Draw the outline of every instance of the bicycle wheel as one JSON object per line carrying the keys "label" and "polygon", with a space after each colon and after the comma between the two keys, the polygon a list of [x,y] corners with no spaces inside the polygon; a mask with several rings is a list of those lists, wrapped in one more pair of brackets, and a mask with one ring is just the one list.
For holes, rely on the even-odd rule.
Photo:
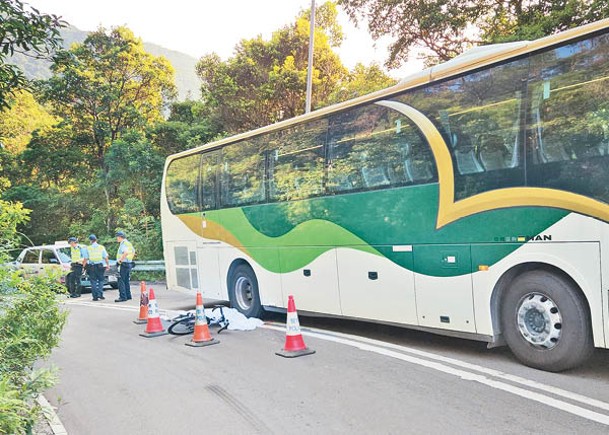
{"label": "bicycle wheel", "polygon": [[168,329],[168,333],[174,335],[178,335],[178,336],[191,334],[194,332],[195,320],[194,316],[186,316],[188,317],[179,318],[171,324]]}

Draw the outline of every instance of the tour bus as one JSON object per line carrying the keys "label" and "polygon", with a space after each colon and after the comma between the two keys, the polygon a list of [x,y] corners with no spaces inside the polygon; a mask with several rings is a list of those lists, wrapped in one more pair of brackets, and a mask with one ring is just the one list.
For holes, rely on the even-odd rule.
{"label": "tour bus", "polygon": [[551,371],[565,370],[583,363],[596,347],[608,347],[609,326],[609,19],[536,40],[478,47],[454,59],[408,77],[390,88],[168,157],[162,185],[161,214],[168,287],[202,292],[205,298],[225,300],[249,317],[286,309],[288,295],[294,295],[299,311],[392,324],[426,331],[488,342],[489,347],[507,344],[523,364]]}

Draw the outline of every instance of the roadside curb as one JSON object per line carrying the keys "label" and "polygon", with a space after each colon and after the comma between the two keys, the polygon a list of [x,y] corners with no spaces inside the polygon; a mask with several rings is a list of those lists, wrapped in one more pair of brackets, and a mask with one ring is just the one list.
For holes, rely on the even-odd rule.
{"label": "roadside curb", "polygon": [[44,396],[40,394],[37,399],[38,404],[40,405],[43,410],[43,414],[45,418],[49,424],[54,435],[67,435],[68,433],[58,416],[55,410]]}

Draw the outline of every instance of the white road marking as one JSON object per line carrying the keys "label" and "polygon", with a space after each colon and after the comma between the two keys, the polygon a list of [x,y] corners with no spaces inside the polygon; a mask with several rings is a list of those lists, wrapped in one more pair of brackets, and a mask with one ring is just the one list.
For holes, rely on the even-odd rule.
{"label": "white road marking", "polygon": [[[314,332],[308,328],[303,328],[302,335],[353,347],[429,368],[467,380],[476,382],[531,400],[538,402],[604,425],[609,425],[609,416],[539,393],[489,378],[483,375],[452,367],[438,362],[404,354],[386,348],[390,347],[414,354],[418,354],[451,363],[458,362],[460,366],[479,369],[492,377],[496,373],[502,375],[505,380],[519,380],[522,384],[551,393],[561,392],[564,397],[582,402],[587,405],[596,406],[606,410],[609,404],[597,400],[514,376],[506,375],[501,372],[452,359],[443,357],[414,349],[373,340],[350,336],[346,334],[337,333],[325,331],[321,332]],[[275,326],[267,323],[263,328],[285,332],[285,327]]]}
{"label": "white road marking", "polygon": [[[72,305],[101,308],[117,310],[118,311],[139,312],[139,306],[119,305],[115,305],[107,303],[96,302],[90,301],[67,301],[63,303],[66,305]],[[162,319],[163,317],[172,318],[178,315],[185,313],[185,311],[181,310],[166,310],[160,309],[159,313]]]}
{"label": "white road marking", "polygon": [[[471,370],[475,371],[545,392],[590,406],[609,411],[609,403],[588,397],[583,395],[545,384],[478,365],[409,347],[367,338],[336,332],[332,332],[315,328],[303,327],[302,330],[314,332],[320,334],[327,334],[373,345],[405,352]],[[275,324],[279,326],[282,324]]]}
{"label": "white road marking", "polygon": [[[565,390],[474,364],[408,347],[352,335],[311,328],[302,328],[302,335],[341,344],[422,366],[467,380],[476,382],[570,413],[577,416],[609,426],[609,416],[560,400],[550,396],[492,379],[478,373],[505,380],[558,396],[590,406],[609,411],[609,404],[595,399]],[[139,307],[132,306],[119,306],[96,302],[70,301],[65,305],[89,306],[124,311],[137,312]],[[266,323],[262,328],[284,332],[286,327],[276,323]],[[452,367],[446,364],[471,370],[467,371]],[[409,353],[416,356],[407,355],[401,352]]]}
{"label": "white road marking", "polygon": [[111,305],[107,303],[80,301],[73,301],[75,302],[69,301],[71,302],[65,302],[65,305],[70,305],[87,306],[111,309],[125,311],[139,311],[139,307],[125,306]]}

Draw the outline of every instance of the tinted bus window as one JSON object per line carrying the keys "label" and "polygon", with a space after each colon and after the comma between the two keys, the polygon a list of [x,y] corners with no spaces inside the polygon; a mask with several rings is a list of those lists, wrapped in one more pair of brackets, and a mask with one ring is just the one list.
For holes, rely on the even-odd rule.
{"label": "tinted bus window", "polygon": [[322,195],[325,190],[324,186],[325,158],[325,144],[327,133],[327,120],[324,119],[310,122],[267,135],[268,145],[270,149],[270,196],[272,200],[283,201],[302,199]]}
{"label": "tinted bus window", "polygon": [[203,154],[201,158],[200,181],[201,202],[203,210],[212,210],[218,208],[217,200],[218,182],[218,176],[220,164],[220,151],[214,151],[210,153]]}
{"label": "tinted bus window", "polygon": [[428,145],[416,127],[400,112],[377,104],[373,104],[336,115],[331,118],[329,142],[328,190],[335,193],[353,190],[365,190],[433,181],[436,177],[432,156]]}
{"label": "tinted bus window", "polygon": [[582,194],[609,203],[609,35],[604,35],[571,44],[532,56],[530,85],[531,103],[529,122],[529,138],[528,145],[531,156],[528,172],[529,184],[533,186],[554,188]]}
{"label": "tinted bus window", "polygon": [[522,149],[521,121],[528,69],[528,60],[525,59],[498,66],[434,85],[426,89],[404,95],[400,100],[418,109],[431,119],[442,134],[452,156],[455,179],[455,196],[457,200],[483,192],[504,187],[523,186],[525,182]]}
{"label": "tinted bus window", "polygon": [[200,211],[198,196],[198,190],[199,170],[201,158],[201,154],[197,154],[173,160],[168,167],[166,178],[166,195],[168,204],[170,209],[173,214],[191,213]]}
{"label": "tinted bus window", "polygon": [[221,181],[222,203],[223,206],[240,206],[250,204],[259,203],[265,200],[264,179],[265,163],[264,150],[259,146],[262,142],[255,140],[247,140],[229,145],[222,150],[222,183]]}

